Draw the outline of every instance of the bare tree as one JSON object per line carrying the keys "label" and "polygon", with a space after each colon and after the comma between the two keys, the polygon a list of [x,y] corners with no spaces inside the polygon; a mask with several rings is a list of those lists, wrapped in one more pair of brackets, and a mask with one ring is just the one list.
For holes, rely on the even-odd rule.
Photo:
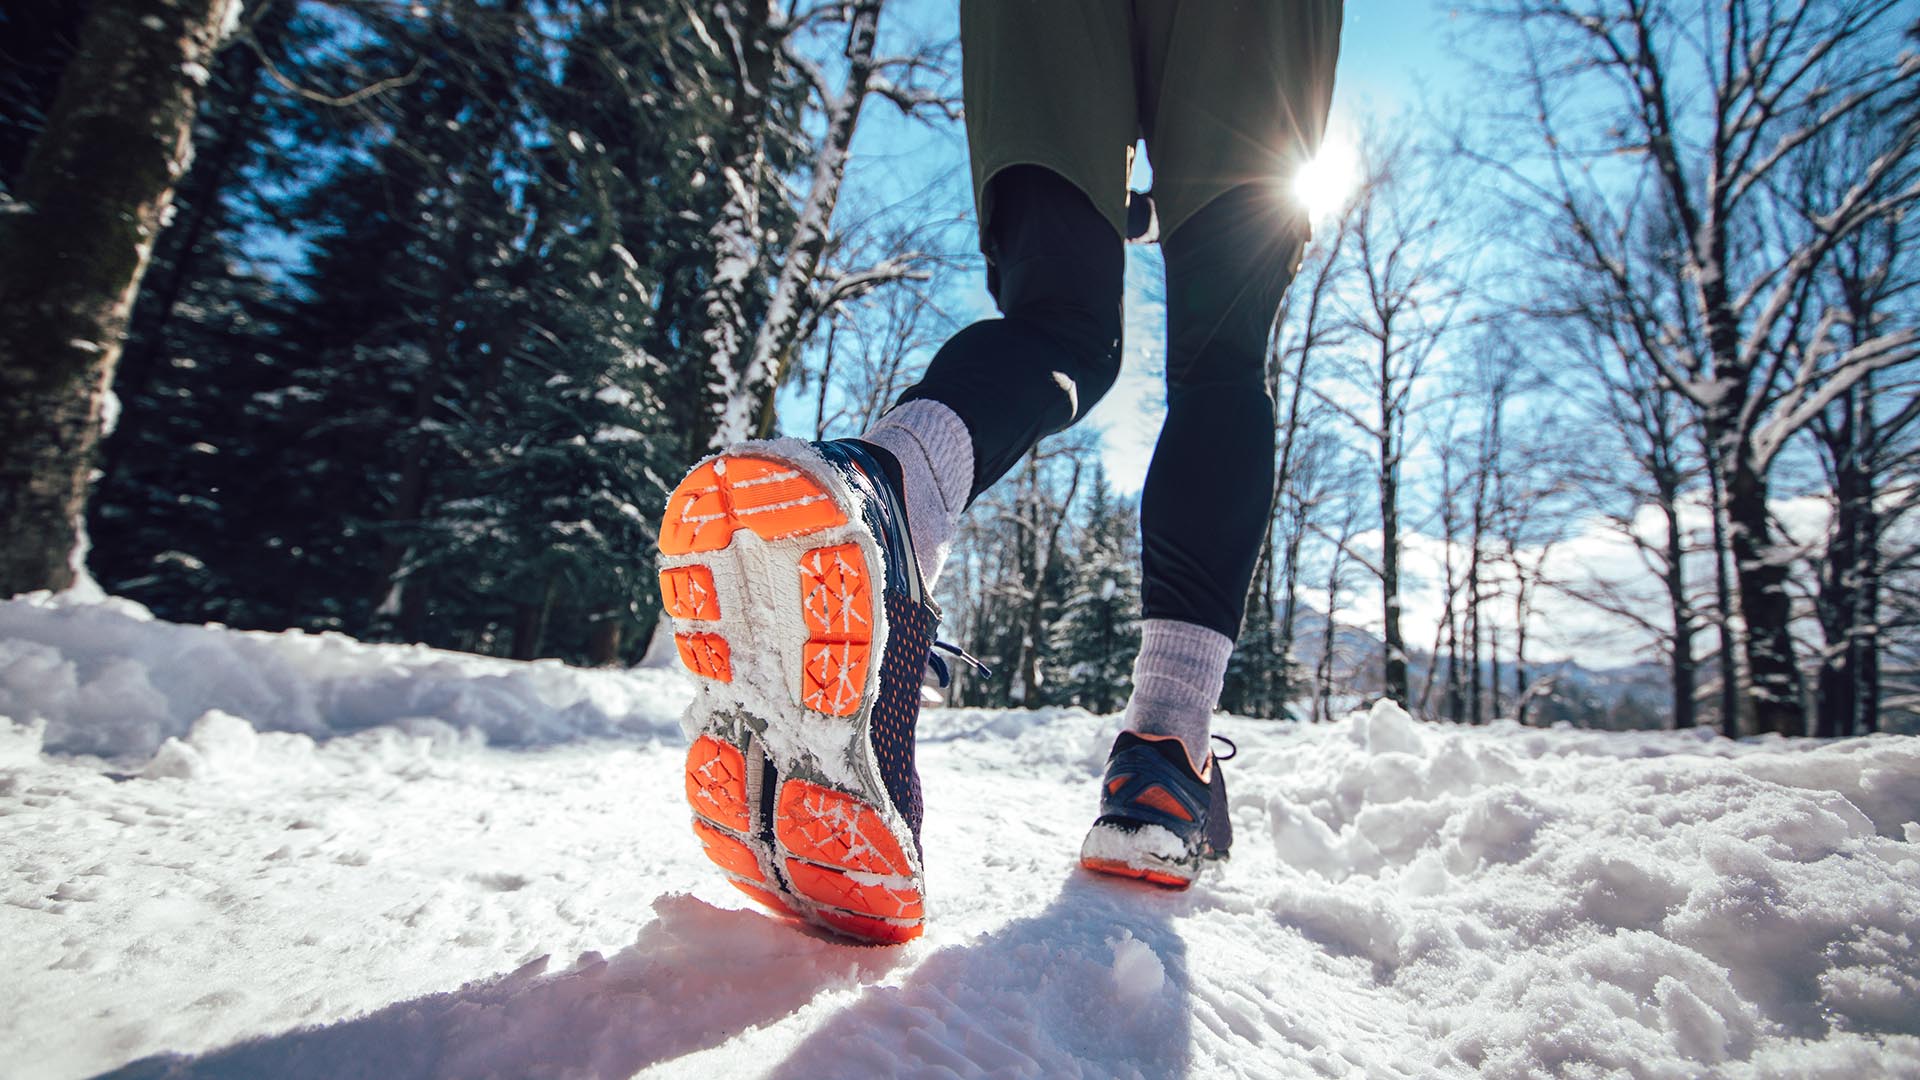
{"label": "bare tree", "polygon": [[1462,654],[1460,599],[1467,586],[1454,557],[1460,546],[1462,531],[1461,499],[1476,470],[1462,468],[1462,441],[1457,432],[1461,410],[1457,401],[1447,411],[1437,434],[1428,436],[1438,468],[1436,510],[1442,547],[1440,590],[1442,594],[1441,615],[1435,626],[1431,661],[1419,696],[1417,713],[1428,714],[1433,690],[1445,670],[1441,714],[1457,724],[1468,718],[1464,682],[1466,660]]}
{"label": "bare tree", "polygon": [[1336,433],[1327,429],[1325,410],[1317,410],[1309,418],[1307,429],[1298,435],[1290,464],[1290,477],[1286,494],[1290,504],[1288,512],[1275,522],[1282,533],[1279,546],[1281,607],[1277,616],[1275,653],[1286,674],[1276,693],[1284,690],[1287,696],[1273,698],[1276,714],[1283,712],[1286,703],[1308,693],[1311,676],[1295,655],[1300,651],[1303,604],[1300,593],[1307,578],[1304,550],[1308,539],[1326,527],[1350,492],[1348,488],[1356,478],[1342,461],[1343,452]]}
{"label": "bare tree", "polygon": [[[1699,660],[1694,646],[1700,620],[1687,574],[1688,534],[1682,522],[1685,494],[1699,482],[1697,456],[1691,453],[1692,410],[1639,349],[1637,329],[1622,321],[1632,316],[1607,300],[1609,293],[1580,288],[1578,280],[1565,283],[1565,295],[1580,297],[1581,318],[1559,321],[1560,339],[1581,362],[1594,391],[1581,397],[1589,403],[1634,468],[1626,472],[1604,457],[1577,471],[1576,479],[1596,494],[1606,520],[1636,547],[1647,572],[1660,582],[1667,620],[1642,618],[1643,602],[1619,603],[1619,593],[1602,582],[1565,588],[1587,602],[1640,623],[1662,643],[1671,683],[1671,713],[1675,728],[1695,727]],[[1654,510],[1662,527],[1656,536],[1641,525],[1642,508]]]}
{"label": "bare tree", "polygon": [[[909,114],[927,111],[957,116],[957,102],[916,84],[922,72],[942,70],[945,50],[936,47],[904,57],[876,53],[882,0],[856,0],[846,5],[845,72],[838,85],[794,44],[817,18],[840,13],[843,5],[818,5],[787,18],[777,13],[770,0],[751,0],[745,20],[723,20],[726,45],[715,39],[714,48],[736,57],[743,92],[736,106],[721,172],[731,194],[714,232],[722,247],[722,261],[702,305],[708,315],[712,365],[694,444],[716,447],[773,429],[773,399],[796,347],[809,338],[826,312],[885,283],[911,275],[913,257],[891,257],[861,269],[824,273],[822,260],[833,238],[832,222],[862,109],[868,97],[879,94]],[[776,261],[778,268],[765,314],[748,330],[746,298],[754,288],[764,230],[759,177],[766,167],[760,124],[778,54],[778,60],[801,73],[824,113],[824,132],[813,151],[813,172],[792,233]]]}
{"label": "bare tree", "polygon": [[[1792,555],[1779,547],[1769,515],[1769,470],[1787,441],[1866,375],[1911,360],[1920,349],[1920,333],[1900,328],[1863,340],[1845,340],[1846,311],[1821,299],[1812,284],[1846,238],[1920,199],[1914,150],[1920,139],[1920,116],[1902,88],[1920,68],[1920,58],[1898,48],[1901,5],[1894,0],[1846,0],[1794,5],[1748,0],[1718,4],[1620,0],[1514,0],[1491,9],[1518,31],[1529,115],[1542,150],[1531,162],[1508,165],[1508,176],[1554,211],[1550,223],[1578,240],[1618,301],[1638,310],[1631,324],[1644,329],[1637,347],[1696,411],[1712,462],[1756,719],[1763,730],[1800,734],[1804,717],[1786,584]],[[1887,112],[1890,136],[1844,191],[1817,205],[1793,203],[1781,181],[1805,146],[1854,116]],[[1682,240],[1678,253],[1693,332],[1660,319],[1645,299],[1648,275],[1631,249],[1641,218],[1669,217]],[[1595,110],[1596,92],[1616,106]]]}
{"label": "bare tree", "polygon": [[954,329],[954,321],[941,310],[931,289],[916,282],[903,282],[877,291],[838,312],[831,322],[825,345],[817,351],[817,362],[794,366],[795,382],[803,389],[811,383],[815,400],[814,437],[825,438],[831,432],[858,432],[868,429],[923,372],[926,363]]}
{"label": "bare tree", "polygon": [[[1840,394],[1811,423],[1810,432],[1832,490],[1832,514],[1817,569],[1815,608],[1824,638],[1819,657],[1814,733],[1827,738],[1878,731],[1884,630],[1881,616],[1882,564],[1915,503],[1910,483],[1901,498],[1902,483],[1920,462],[1911,434],[1920,428],[1920,374],[1910,367],[1866,374]],[[1847,312],[1843,335],[1854,348],[1914,319],[1913,295],[1920,290],[1920,250],[1911,213],[1872,220],[1837,244],[1820,283],[1832,303]],[[1801,162],[1802,203],[1828,203],[1877,156],[1888,133],[1873,117],[1865,117],[1810,145]]]}
{"label": "bare tree", "polygon": [[1332,484],[1332,490],[1341,494],[1334,499],[1329,516],[1331,528],[1314,530],[1328,542],[1329,553],[1325,582],[1326,608],[1318,658],[1315,669],[1315,698],[1311,717],[1318,721],[1333,721],[1332,699],[1339,648],[1339,617],[1342,610],[1342,597],[1347,587],[1352,543],[1362,520],[1362,499],[1356,496],[1364,478],[1357,469],[1347,475],[1346,482]]}
{"label": "bare tree", "polygon": [[[1086,463],[1085,440],[1073,440],[1028,454],[1027,472],[1031,482],[1021,484],[1022,498],[1010,523],[1017,531],[1016,550],[1028,556],[1023,575],[1032,584],[1019,618],[1020,632],[1014,670],[1019,673],[1019,702],[1032,705],[1039,702],[1041,652],[1045,643],[1046,587],[1061,558],[1061,535],[1077,497]],[[1064,494],[1054,499],[1042,484],[1038,475],[1046,458],[1057,456],[1063,460],[1066,474]]]}
{"label": "bare tree", "polygon": [[[1564,537],[1572,518],[1566,477],[1583,453],[1572,448],[1558,408],[1542,407],[1565,396],[1545,380],[1536,358],[1500,327],[1491,325],[1473,338],[1471,348],[1453,364],[1451,410],[1444,436],[1435,441],[1441,491],[1438,507],[1443,535],[1443,615],[1435,639],[1446,647],[1446,714],[1454,720],[1481,724],[1504,714],[1502,634],[1511,625],[1512,706],[1520,708],[1534,685],[1528,673],[1527,647],[1532,639],[1532,619],[1550,553]],[[1471,414],[1473,429],[1464,435],[1454,433],[1461,413]],[[1429,686],[1439,677],[1430,671]]]}
{"label": "bare tree", "polygon": [[[1482,429],[1490,434],[1486,469],[1490,474],[1490,509],[1487,540],[1497,546],[1491,555],[1511,589],[1513,718],[1524,726],[1531,703],[1551,690],[1552,679],[1535,679],[1530,672],[1528,647],[1533,635],[1533,618],[1553,550],[1566,538],[1575,515],[1568,478],[1572,461],[1584,455],[1586,449],[1575,442],[1579,429],[1565,426],[1552,413],[1518,425],[1504,422],[1505,410],[1530,398],[1537,400],[1546,391],[1534,369],[1522,365],[1519,351],[1510,347],[1495,352],[1482,381],[1487,416]],[[1498,677],[1493,678],[1490,715],[1498,715],[1501,708]]]}
{"label": "bare tree", "polygon": [[0,542],[0,595],[72,585],[78,571],[79,527],[131,306],[177,183],[189,165],[192,125],[216,48],[238,6],[230,0],[99,0],[92,7],[44,128],[29,153],[14,194],[19,205],[0,216],[0,517],[7,522],[6,539]]}
{"label": "bare tree", "polygon": [[938,587],[944,611],[942,631],[1000,672],[990,685],[978,685],[959,672],[953,700],[973,705],[1041,705],[1049,699],[1043,684],[1050,625],[1059,615],[1069,578],[1065,529],[1085,488],[1099,438],[1091,428],[1079,427],[1044,440],[1007,479],[982,495],[964,518]]}
{"label": "bare tree", "polygon": [[1358,284],[1353,297],[1343,297],[1343,324],[1358,343],[1356,350],[1336,352],[1332,378],[1313,387],[1317,396],[1361,431],[1374,461],[1382,548],[1374,569],[1382,583],[1384,656],[1383,675],[1387,696],[1404,706],[1410,701],[1407,651],[1401,625],[1403,497],[1401,474],[1408,448],[1408,425],[1426,369],[1460,308],[1464,255],[1452,246],[1447,230],[1459,188],[1436,162],[1408,143],[1375,139],[1368,151],[1365,176],[1355,205],[1347,250]]}

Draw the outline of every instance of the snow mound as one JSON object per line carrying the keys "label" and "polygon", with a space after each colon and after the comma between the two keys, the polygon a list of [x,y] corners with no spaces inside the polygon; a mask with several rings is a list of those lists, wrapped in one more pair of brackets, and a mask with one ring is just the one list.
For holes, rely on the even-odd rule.
{"label": "snow mound", "polygon": [[724,883],[687,827],[678,712],[692,691],[677,671],[585,672],[319,637],[165,625],[126,604],[38,600],[0,604],[0,772],[0,1040],[10,1077],[114,1077],[829,1076],[1859,1077],[1920,1073],[1920,737],[1730,743],[1706,733],[1613,733],[1429,724],[1381,704],[1325,726],[1218,718],[1241,752],[1226,766],[1237,838],[1231,859],[1172,893],[1076,870],[1117,719],[1074,709],[929,711],[918,749],[926,794],[927,936],[896,950],[856,947],[770,919]]}
{"label": "snow mound", "polygon": [[1119,936],[1107,940],[1114,954],[1113,977],[1115,992],[1121,999],[1135,1001],[1146,999],[1162,990],[1166,980],[1165,967],[1150,944],[1133,937],[1130,931],[1123,930]]}
{"label": "snow mound", "polygon": [[185,741],[175,738],[168,738],[140,773],[141,777],[194,779],[225,772],[245,772],[258,752],[260,739],[254,728],[247,721],[216,710],[210,710],[195,721]]}
{"label": "snow mound", "polygon": [[1609,734],[1420,724],[1384,703],[1337,726],[1255,745],[1234,775],[1236,816],[1266,824],[1280,876],[1271,904],[1279,925],[1365,965],[1376,979],[1417,999],[1452,1055],[1482,1076],[1525,1076],[1585,1069],[1636,1075],[1692,1075],[1697,1065],[1772,1059],[1776,1068],[1813,1069],[1863,1036],[1889,1036],[1887,1061],[1913,1062],[1920,1017],[1920,863],[1905,827],[1920,806],[1920,739],[1887,735],[1829,744],[1767,740],[1739,744],[1687,732]]}
{"label": "snow mound", "polygon": [[197,774],[188,751],[201,752],[188,733],[214,710],[260,731],[296,732],[315,738],[428,720],[479,732],[491,743],[514,746],[541,745],[584,736],[670,735],[692,690],[675,672],[590,672],[547,661],[525,664],[417,647],[368,646],[338,634],[260,633],[162,623],[128,600],[91,602],[68,595],[37,594],[0,603],[0,715],[21,723],[45,721],[44,750],[143,759],[176,739],[163,767],[173,775]]}

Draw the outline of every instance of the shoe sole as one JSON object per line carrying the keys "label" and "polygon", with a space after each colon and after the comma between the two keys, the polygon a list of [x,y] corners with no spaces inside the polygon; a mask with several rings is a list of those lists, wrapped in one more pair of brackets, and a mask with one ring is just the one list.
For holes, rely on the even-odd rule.
{"label": "shoe sole", "polygon": [[1123,861],[1083,856],[1080,863],[1083,868],[1100,874],[1143,881],[1172,891],[1184,891],[1192,885],[1193,879],[1157,870],[1133,866]]}
{"label": "shoe sole", "polygon": [[867,733],[887,634],[879,544],[860,522],[856,498],[836,469],[800,442],[744,443],[700,462],[671,494],[660,531],[660,587],[681,660],[701,684],[685,721],[692,741],[684,775],[695,835],[730,883],[767,908],[861,942],[894,944],[919,936],[924,926],[923,875],[912,833],[886,793]]}
{"label": "shoe sole", "polygon": [[1153,826],[1144,826],[1138,831],[1123,830],[1107,824],[1095,824],[1081,847],[1080,864],[1084,869],[1100,874],[1138,880],[1170,890],[1185,890],[1193,884],[1208,856],[1178,860],[1160,854],[1150,846],[1154,841],[1143,835],[1148,828],[1163,833],[1166,842],[1178,843],[1178,838]]}

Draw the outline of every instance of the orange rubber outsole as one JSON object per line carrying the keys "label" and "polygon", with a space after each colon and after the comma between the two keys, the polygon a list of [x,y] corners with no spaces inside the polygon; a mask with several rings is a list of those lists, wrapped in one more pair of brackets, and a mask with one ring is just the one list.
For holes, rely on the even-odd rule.
{"label": "orange rubber outsole", "polygon": [[1160,871],[1135,867],[1118,860],[1084,857],[1080,860],[1082,867],[1097,873],[1143,881],[1164,888],[1174,890],[1185,890],[1191,886],[1193,881]]}
{"label": "orange rubber outsole", "polygon": [[767,876],[754,842],[734,830],[746,830],[749,819],[741,753],[709,735],[698,738],[689,753],[686,780],[689,801],[696,811],[692,826],[708,858],[726,873],[728,882],[756,901],[785,916],[799,916],[791,895],[809,900],[814,920],[842,934],[868,942],[892,944],[911,940],[923,932],[924,906],[906,856],[876,808],[849,794],[802,780],[791,780],[782,785],[773,829],[782,852],[784,881]]}
{"label": "orange rubber outsole", "polygon": [[702,736],[690,747],[686,768],[686,792],[689,804],[700,817],[744,835],[750,828],[750,815],[745,788],[746,769],[743,755],[738,749],[709,736]]}
{"label": "orange rubber outsole", "polygon": [[830,494],[804,471],[785,461],[749,456],[723,456],[697,467],[670,495],[660,531],[659,550],[667,556],[718,550],[727,546],[737,529],[748,528],[765,541],[800,535],[846,523],[847,518]]}
{"label": "orange rubber outsole", "polygon": [[[739,747],[706,733],[689,748],[685,777],[686,793],[703,850],[738,890],[780,915],[802,918],[864,942],[893,944],[913,939],[923,932],[924,906],[913,865],[879,809],[855,795],[803,779],[786,779],[776,793],[771,844],[755,830],[746,785],[749,763]],[[670,495],[658,545],[663,556],[680,557],[722,552],[744,528],[764,541],[789,540],[843,525],[849,520],[830,492],[802,469],[784,461],[747,455],[725,455],[696,468]],[[838,543],[808,549],[797,558],[795,594],[805,635],[793,704],[811,712],[840,718],[856,715],[865,703],[878,594],[859,543]],[[675,643],[685,667],[701,677],[726,684],[733,680],[735,659],[726,637],[722,597],[715,570],[730,563],[682,560],[659,574],[663,610],[679,622],[705,625],[676,627]]]}

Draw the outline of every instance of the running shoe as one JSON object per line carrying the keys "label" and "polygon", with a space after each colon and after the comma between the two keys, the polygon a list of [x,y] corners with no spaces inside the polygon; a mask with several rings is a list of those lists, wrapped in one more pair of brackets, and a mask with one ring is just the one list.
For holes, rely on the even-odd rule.
{"label": "running shoe", "polygon": [[914,563],[898,464],[884,449],[853,440],[812,443],[777,439],[742,443],[699,463],[670,496],[659,537],[661,591],[680,657],[700,685],[684,721],[691,741],[684,781],[695,834],[731,884],[770,909],[867,943],[899,943],[921,935],[924,919],[920,784],[914,762],[914,730],[938,616]]}
{"label": "running shoe", "polygon": [[1111,748],[1103,781],[1099,816],[1083,843],[1081,866],[1100,873],[1138,879],[1169,888],[1186,889],[1207,861],[1226,858],[1233,837],[1221,762],[1233,756],[1231,741],[1214,736],[1230,748],[1226,759],[1210,753],[1205,764],[1197,769],[1178,737],[1121,732]]}

